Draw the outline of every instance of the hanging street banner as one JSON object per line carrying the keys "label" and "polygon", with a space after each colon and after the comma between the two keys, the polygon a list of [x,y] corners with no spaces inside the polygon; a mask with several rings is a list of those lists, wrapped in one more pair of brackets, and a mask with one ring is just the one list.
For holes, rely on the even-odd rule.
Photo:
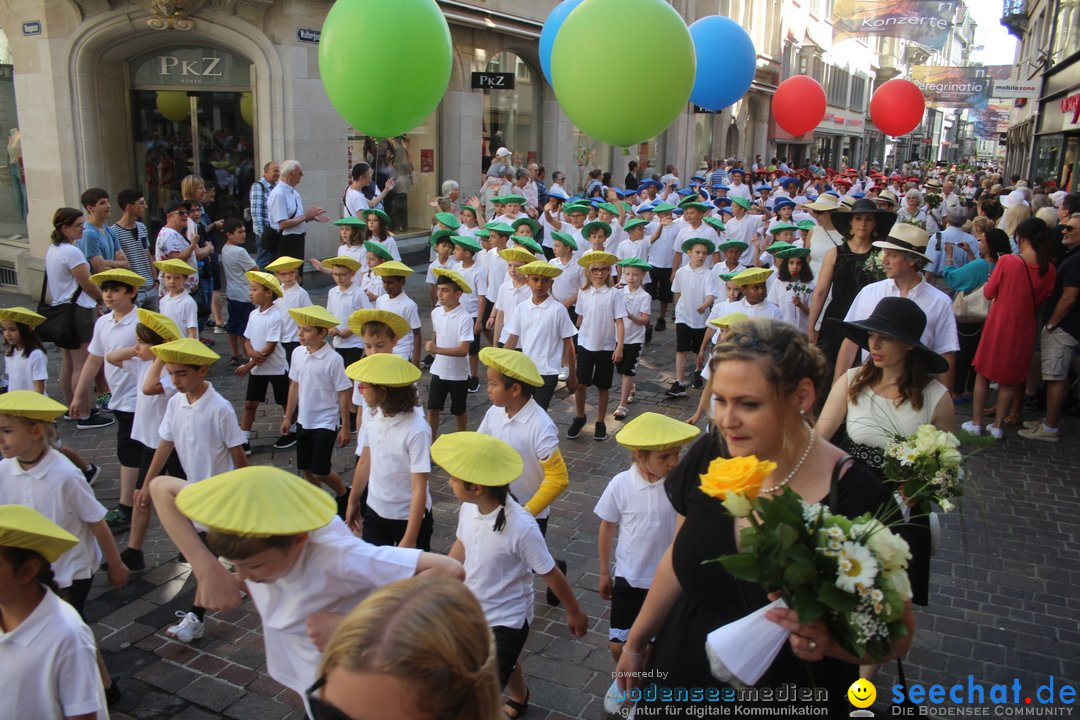
{"label": "hanging street banner", "polygon": [[1039,82],[1010,80],[998,81],[993,82],[992,97],[998,99],[1037,98],[1039,94],[1040,86]]}
{"label": "hanging street banner", "polygon": [[941,66],[915,66],[911,68],[911,80],[923,91],[928,107],[958,107],[981,108],[986,106],[992,96],[992,87],[994,82],[1008,80],[1013,67],[1005,64],[996,66],[965,66],[961,67]]}
{"label": "hanging street banner", "polygon": [[968,114],[974,123],[974,134],[977,138],[989,140],[997,140],[1000,134],[1008,132],[1010,117],[1011,104],[1003,103],[990,103],[986,107],[972,110]]}
{"label": "hanging street banner", "polygon": [[832,19],[834,42],[854,37],[871,36],[898,37],[922,44],[937,50],[943,50],[953,23],[958,4],[957,0],[835,0]]}

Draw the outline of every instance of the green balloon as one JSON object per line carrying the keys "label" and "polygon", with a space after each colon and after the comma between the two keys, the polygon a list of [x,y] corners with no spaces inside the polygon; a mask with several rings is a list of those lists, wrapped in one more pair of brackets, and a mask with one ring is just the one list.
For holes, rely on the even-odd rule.
{"label": "green balloon", "polygon": [[337,0],[327,15],[322,31],[318,49],[319,69],[324,88],[333,106],[348,123],[362,133],[380,139],[400,135],[417,127],[437,106],[446,91],[452,70],[452,40],[447,23],[435,0]]}
{"label": "green balloon", "polygon": [[[673,7],[662,0],[587,0],[571,12],[560,29],[552,50],[552,84],[559,102],[570,119],[583,132],[606,143],[626,147],[652,138],[667,129],[686,107],[694,84],[696,61],[692,38],[684,21]],[[590,70],[601,66],[613,68],[635,67],[635,72],[595,73]]]}

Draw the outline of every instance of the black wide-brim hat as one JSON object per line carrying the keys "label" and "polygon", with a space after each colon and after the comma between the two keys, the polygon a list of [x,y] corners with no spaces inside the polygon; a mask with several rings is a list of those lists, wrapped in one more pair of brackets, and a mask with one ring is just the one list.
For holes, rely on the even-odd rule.
{"label": "black wide-brim hat", "polygon": [[864,320],[840,323],[842,333],[864,350],[869,350],[868,334],[872,332],[892,338],[912,346],[914,352],[919,352],[923,357],[931,374],[941,374],[948,371],[949,365],[945,357],[932,350],[922,343],[921,339],[927,320],[925,313],[915,302],[907,298],[897,297],[885,297],[878,303],[870,317]]}
{"label": "black wide-brim hat", "polygon": [[848,212],[842,208],[832,213],[831,218],[834,228],[846,237],[851,237],[851,222],[854,215],[859,214],[871,214],[875,216],[876,223],[875,236],[884,237],[896,222],[897,213],[879,209],[875,201],[869,198],[861,198],[854,202]]}

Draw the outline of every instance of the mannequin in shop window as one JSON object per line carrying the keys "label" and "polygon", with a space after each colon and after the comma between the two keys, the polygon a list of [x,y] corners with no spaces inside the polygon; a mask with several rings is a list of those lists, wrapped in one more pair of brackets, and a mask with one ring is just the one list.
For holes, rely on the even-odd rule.
{"label": "mannequin in shop window", "polygon": [[10,128],[7,146],[9,168],[12,178],[16,205],[19,210],[21,218],[25,218],[28,211],[25,176],[21,146],[21,134],[19,128]]}

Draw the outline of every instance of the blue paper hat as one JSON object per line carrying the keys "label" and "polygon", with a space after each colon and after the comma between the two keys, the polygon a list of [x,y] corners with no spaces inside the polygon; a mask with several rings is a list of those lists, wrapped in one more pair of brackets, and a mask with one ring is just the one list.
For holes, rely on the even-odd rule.
{"label": "blue paper hat", "polygon": [[726,206],[724,207],[719,209],[719,211],[722,215],[725,214],[729,214],[733,215],[733,211],[730,206]]}
{"label": "blue paper hat", "polygon": [[684,187],[677,190],[677,194],[684,196],[688,196],[694,194],[694,190],[688,187]]}
{"label": "blue paper hat", "polygon": [[548,192],[548,197],[565,201],[570,198],[563,192],[557,189]]}
{"label": "blue paper hat", "polygon": [[796,203],[790,198],[783,197],[776,200],[774,204],[774,210],[778,211],[781,207],[788,206],[795,207]]}
{"label": "blue paper hat", "polygon": [[730,206],[732,202],[732,198],[726,197],[719,197],[714,199],[713,203],[716,207],[720,208]]}
{"label": "blue paper hat", "polygon": [[800,182],[798,178],[790,177],[783,177],[779,179],[779,183],[781,187],[786,187],[787,185],[794,184],[798,185]]}
{"label": "blue paper hat", "polygon": [[646,203],[642,205],[637,209],[637,213],[649,212],[653,212],[655,206],[651,203]]}

